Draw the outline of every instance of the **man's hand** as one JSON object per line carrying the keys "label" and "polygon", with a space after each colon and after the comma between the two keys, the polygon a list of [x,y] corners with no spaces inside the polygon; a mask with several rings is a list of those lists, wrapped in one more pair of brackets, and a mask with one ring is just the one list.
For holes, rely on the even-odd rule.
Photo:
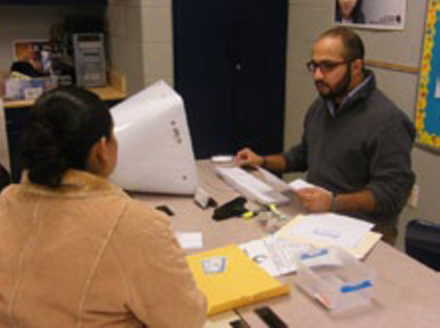
{"label": "man's hand", "polygon": [[295,192],[304,207],[311,212],[323,212],[330,211],[332,206],[332,198],[333,196],[331,192],[325,189],[321,188],[303,188]]}
{"label": "man's hand", "polygon": [[235,157],[236,164],[240,166],[251,167],[255,167],[260,166],[264,163],[263,157],[258,155],[250,149],[249,148],[245,148],[237,152],[237,153]]}

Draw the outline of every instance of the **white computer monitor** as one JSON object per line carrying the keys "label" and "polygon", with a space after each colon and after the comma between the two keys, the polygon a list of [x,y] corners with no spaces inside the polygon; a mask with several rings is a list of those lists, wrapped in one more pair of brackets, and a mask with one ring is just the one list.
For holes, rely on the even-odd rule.
{"label": "white computer monitor", "polygon": [[195,193],[197,186],[197,176],[195,159],[182,98],[169,86],[164,81],[160,81],[132,96],[110,109],[115,125],[115,133],[119,144],[118,155],[118,162],[114,172],[111,176],[111,180],[126,190],[144,192],[191,195]]}

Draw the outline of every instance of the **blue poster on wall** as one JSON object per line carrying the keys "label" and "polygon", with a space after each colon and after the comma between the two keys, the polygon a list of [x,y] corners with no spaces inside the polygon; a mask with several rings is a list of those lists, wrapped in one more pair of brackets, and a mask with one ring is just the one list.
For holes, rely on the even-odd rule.
{"label": "blue poster on wall", "polygon": [[419,84],[418,98],[416,112],[416,119],[417,139],[418,143],[438,149],[440,149],[440,0],[430,0],[428,7],[427,16],[424,40],[424,44]]}

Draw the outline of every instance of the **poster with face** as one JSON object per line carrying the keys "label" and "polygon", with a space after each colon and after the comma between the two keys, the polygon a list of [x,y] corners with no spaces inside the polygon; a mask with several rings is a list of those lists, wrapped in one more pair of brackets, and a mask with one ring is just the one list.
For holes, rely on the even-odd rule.
{"label": "poster with face", "polygon": [[13,45],[14,57],[15,61],[24,61],[30,63],[35,71],[41,74],[48,74],[50,70],[50,54],[51,50],[50,46],[49,41],[45,40],[16,40]]}
{"label": "poster with face", "polygon": [[406,8],[406,0],[335,0],[335,5],[334,20],[336,24],[351,25],[356,25],[356,27],[379,29],[403,29],[405,20]]}

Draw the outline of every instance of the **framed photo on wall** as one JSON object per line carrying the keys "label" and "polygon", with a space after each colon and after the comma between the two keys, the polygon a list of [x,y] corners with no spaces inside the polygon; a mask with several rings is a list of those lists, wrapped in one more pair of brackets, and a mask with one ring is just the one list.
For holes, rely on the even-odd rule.
{"label": "framed photo on wall", "polygon": [[406,11],[406,4],[407,0],[335,0],[334,20],[335,24],[350,25],[363,28],[380,29],[389,29],[404,30]]}

